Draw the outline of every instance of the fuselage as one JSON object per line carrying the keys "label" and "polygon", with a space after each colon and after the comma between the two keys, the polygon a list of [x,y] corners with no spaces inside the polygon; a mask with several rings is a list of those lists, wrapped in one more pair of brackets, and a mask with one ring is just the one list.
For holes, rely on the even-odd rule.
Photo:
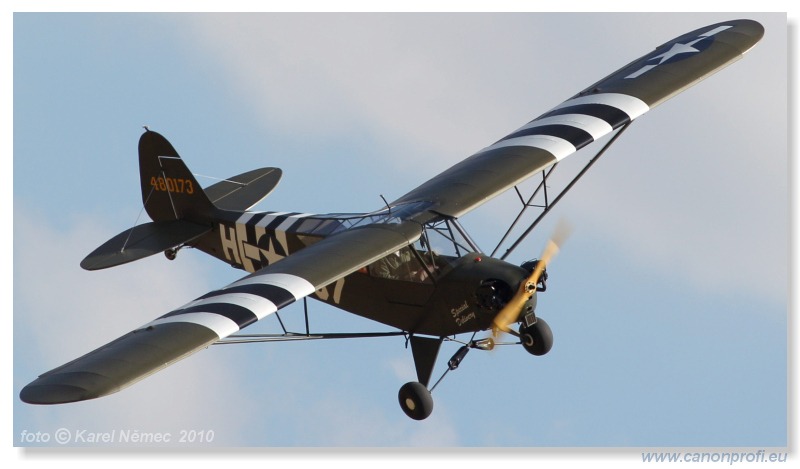
{"label": "fuselage", "polygon": [[[522,268],[479,253],[475,246],[457,233],[462,230],[449,224],[456,222],[433,218],[425,223],[429,228],[418,241],[354,272],[317,291],[312,297],[349,312],[409,332],[440,337],[488,329],[499,308],[508,301],[519,284],[530,273]],[[326,237],[365,224],[390,220],[389,212],[377,212],[373,214],[336,214],[318,215],[289,212],[220,212],[214,218],[214,229],[191,245],[239,269],[253,273]],[[535,301],[534,295],[527,309],[532,311]]]}

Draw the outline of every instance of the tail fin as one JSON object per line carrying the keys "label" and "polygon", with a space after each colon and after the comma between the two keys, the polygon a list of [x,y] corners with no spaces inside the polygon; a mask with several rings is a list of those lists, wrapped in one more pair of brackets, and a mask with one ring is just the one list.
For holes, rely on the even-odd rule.
{"label": "tail fin", "polygon": [[153,221],[129,229],[112,238],[89,254],[80,264],[85,270],[98,270],[131,262],[160,252],[164,252],[192,241],[212,231],[210,222],[214,209],[214,205],[169,142],[158,133],[148,130],[141,136],[139,143],[139,156],[142,196],[145,209]]}
{"label": "tail fin", "polygon": [[186,220],[200,223],[208,221],[215,207],[171,144],[161,135],[148,129],[141,137],[139,143],[139,158],[142,196],[145,209],[152,220],[156,222],[178,220]]}

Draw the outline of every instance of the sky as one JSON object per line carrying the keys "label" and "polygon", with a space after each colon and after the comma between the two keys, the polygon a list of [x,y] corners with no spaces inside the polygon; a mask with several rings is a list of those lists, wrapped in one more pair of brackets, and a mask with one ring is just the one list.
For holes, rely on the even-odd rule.
{"label": "sky", "polygon": [[[782,447],[788,445],[790,193],[787,127],[787,27],[786,14],[19,14],[13,16],[13,446],[51,446],[59,428],[81,435],[126,431],[175,435],[168,447],[358,447],[495,448]],[[141,212],[136,147],[143,124],[167,137],[196,174],[221,178],[268,165],[283,168],[282,184],[256,209],[321,213],[370,211],[399,196],[662,43],[693,29],[740,16],[756,19],[766,27],[765,38],[740,61],[642,116],[508,260],[518,264],[538,255],[558,219],[568,219],[574,232],[549,270],[548,291],[540,296],[537,312],[554,329],[555,347],[546,357],[530,357],[520,346],[473,353],[434,390],[434,413],[422,423],[408,419],[397,405],[397,389],[415,378],[412,357],[402,338],[211,347],[112,396],[64,406],[31,406],[18,401],[19,390],[42,373],[110,341],[188,301],[245,275],[200,253],[184,249],[172,263],[161,255],[98,273],[82,271],[78,262],[102,242],[146,218]],[[460,219],[482,249],[490,252],[519,207],[513,194],[500,197]],[[312,301],[311,324],[321,330],[385,330],[382,326]],[[300,303],[281,311],[282,320],[301,330],[304,312]],[[445,343],[434,376],[440,375],[457,345]],[[278,322],[269,317],[246,332],[277,332]],[[600,147],[596,144],[567,159],[577,166]],[[207,437],[210,443],[175,443],[181,434]]]}

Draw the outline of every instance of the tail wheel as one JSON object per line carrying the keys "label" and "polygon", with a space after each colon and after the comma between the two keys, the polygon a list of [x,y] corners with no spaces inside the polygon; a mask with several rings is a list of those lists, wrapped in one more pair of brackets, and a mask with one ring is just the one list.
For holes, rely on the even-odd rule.
{"label": "tail wheel", "polygon": [[431,393],[425,386],[418,382],[409,382],[402,386],[399,391],[398,396],[400,405],[404,412],[411,418],[415,420],[424,420],[432,413],[433,407],[433,401]]}
{"label": "tail wheel", "polygon": [[526,351],[534,355],[539,356],[544,355],[550,351],[553,345],[553,334],[548,324],[542,318],[537,318],[536,322],[529,326],[523,326],[520,330],[520,336],[522,344]]}

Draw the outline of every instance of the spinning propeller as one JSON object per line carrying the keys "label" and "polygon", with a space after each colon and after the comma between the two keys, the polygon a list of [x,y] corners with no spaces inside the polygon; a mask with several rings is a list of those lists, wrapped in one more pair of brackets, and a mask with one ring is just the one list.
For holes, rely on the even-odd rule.
{"label": "spinning propeller", "polygon": [[521,283],[517,292],[507,304],[498,312],[493,321],[493,335],[495,338],[502,332],[513,333],[509,326],[513,323],[517,321],[526,303],[535,292],[545,270],[547,266],[559,251],[561,246],[569,235],[571,228],[566,222],[561,221],[556,228],[555,232],[548,241],[542,253],[542,254],[530,276]]}

